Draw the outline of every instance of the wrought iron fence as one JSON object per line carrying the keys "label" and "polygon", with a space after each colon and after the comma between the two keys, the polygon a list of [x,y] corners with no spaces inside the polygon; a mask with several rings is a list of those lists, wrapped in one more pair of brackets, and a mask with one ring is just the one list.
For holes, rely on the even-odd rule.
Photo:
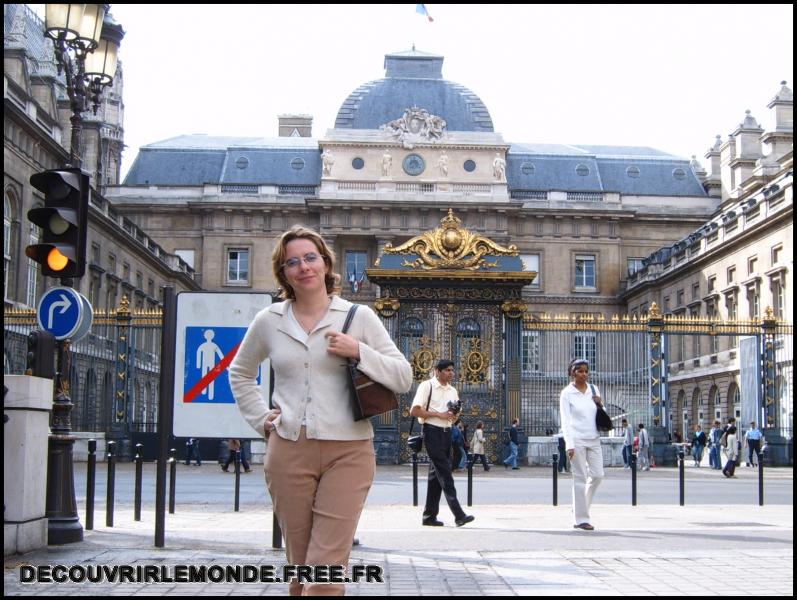
{"label": "wrought iron fence", "polygon": [[[72,412],[72,429],[76,431],[107,432],[115,425],[125,427],[130,431],[154,431],[157,420],[158,392],[160,364],[161,309],[130,312],[126,297],[118,309],[109,311],[95,311],[91,331],[82,339],[71,344],[70,395],[74,406]],[[38,326],[33,309],[11,309],[4,312],[4,374],[22,374],[26,370],[27,334]],[[120,352],[121,342],[126,342],[127,351]]]}

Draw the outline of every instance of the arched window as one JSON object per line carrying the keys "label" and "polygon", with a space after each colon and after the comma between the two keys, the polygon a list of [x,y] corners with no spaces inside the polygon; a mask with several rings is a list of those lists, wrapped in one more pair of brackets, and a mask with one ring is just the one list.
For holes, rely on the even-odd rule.
{"label": "arched window", "polygon": [[400,335],[400,348],[405,357],[409,358],[415,350],[417,345],[424,333],[424,324],[418,317],[409,317],[402,321],[399,329]]}
{"label": "arched window", "polygon": [[14,291],[9,289],[9,285],[13,280],[9,276],[12,271],[12,263],[11,259],[12,253],[12,249],[14,206],[8,194],[4,194],[4,234],[3,238],[4,248],[4,298],[9,300]]}
{"label": "arched window", "polygon": [[693,391],[692,395],[691,408],[691,424],[693,429],[695,424],[699,424],[701,417],[700,417],[702,409],[702,400],[700,388],[696,387]]}
{"label": "arched window", "polygon": [[689,419],[688,406],[688,401],[684,390],[680,390],[677,397],[677,401],[678,413],[681,418],[680,429],[681,435],[685,437],[688,436]]}
{"label": "arched window", "polygon": [[721,419],[721,407],[720,409],[721,397],[719,392],[719,388],[714,384],[709,391],[709,407],[712,412],[712,419]]}

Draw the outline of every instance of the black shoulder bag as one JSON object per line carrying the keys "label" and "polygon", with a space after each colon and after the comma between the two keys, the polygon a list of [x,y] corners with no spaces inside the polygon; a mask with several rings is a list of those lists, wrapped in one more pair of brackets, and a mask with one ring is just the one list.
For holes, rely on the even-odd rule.
{"label": "black shoulder bag", "polygon": [[[423,445],[423,433],[412,436],[412,432],[416,418],[411,417],[411,424],[407,444],[411,451],[415,454],[419,453],[422,449]],[[427,402],[426,409],[428,411],[432,395],[433,388],[430,382],[430,390],[429,397]]]}
{"label": "black shoulder bag", "polygon": [[[392,410],[398,409],[398,402],[394,392],[382,384],[373,380],[358,369],[357,364],[353,359],[347,358],[347,369],[351,385],[351,398],[355,422],[388,412]],[[341,333],[346,333],[359,305],[353,304],[349,311]]]}
{"label": "black shoulder bag", "polygon": [[[611,418],[602,406],[597,406],[596,419],[596,426],[599,431],[603,431],[605,432],[610,431],[614,428]],[[591,383],[590,385],[593,395],[593,397],[597,395],[594,387]]]}

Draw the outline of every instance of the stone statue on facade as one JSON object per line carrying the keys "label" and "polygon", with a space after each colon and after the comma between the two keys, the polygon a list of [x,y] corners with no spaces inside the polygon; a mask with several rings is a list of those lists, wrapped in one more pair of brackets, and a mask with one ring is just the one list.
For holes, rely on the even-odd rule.
{"label": "stone statue on facade", "polygon": [[388,150],[385,151],[382,157],[382,176],[385,177],[389,176],[392,163],[392,157]]}
{"label": "stone statue on facade", "polygon": [[432,142],[440,141],[443,137],[446,124],[445,120],[438,116],[430,114],[427,110],[415,106],[405,110],[402,117],[389,122],[381,126],[380,130],[402,142],[405,148],[412,148],[415,143]]}
{"label": "stone statue on facade", "polygon": [[439,172],[441,177],[448,177],[448,164],[449,160],[444,151],[440,156],[438,160],[438,164]]}
{"label": "stone statue on facade", "polygon": [[495,179],[500,182],[506,182],[506,161],[501,157],[500,153],[497,153],[493,162],[493,174]]}
{"label": "stone statue on facade", "polygon": [[325,149],[321,155],[323,168],[323,176],[331,176],[332,167],[334,164],[334,159],[332,154],[329,149]]}

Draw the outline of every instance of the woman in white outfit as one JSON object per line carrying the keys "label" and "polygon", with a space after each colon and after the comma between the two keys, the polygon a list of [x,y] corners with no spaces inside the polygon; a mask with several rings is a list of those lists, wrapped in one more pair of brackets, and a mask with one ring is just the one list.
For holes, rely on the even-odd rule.
{"label": "woman in white outfit", "polygon": [[567,456],[570,461],[573,478],[573,498],[574,528],[590,531],[595,529],[590,523],[589,510],[596,490],[604,476],[602,453],[599,433],[596,424],[597,407],[602,405],[600,394],[596,386],[588,384],[589,370],[589,362],[582,359],[574,359],[568,367],[568,374],[573,381],[563,389],[560,395],[560,417],[565,440]]}

